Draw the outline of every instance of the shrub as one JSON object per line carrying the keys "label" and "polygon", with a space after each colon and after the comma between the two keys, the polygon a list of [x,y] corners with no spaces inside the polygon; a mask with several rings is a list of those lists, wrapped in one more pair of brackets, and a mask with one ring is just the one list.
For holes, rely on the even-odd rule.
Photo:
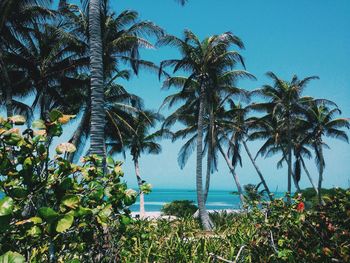
{"label": "shrub", "polygon": [[161,209],[162,214],[176,216],[182,218],[192,216],[197,210],[198,209],[194,202],[189,200],[176,200],[164,205]]}
{"label": "shrub", "polygon": [[70,163],[66,157],[75,150],[75,146],[69,143],[61,143],[56,148],[56,153],[51,159],[49,143],[53,137],[61,135],[63,125],[72,117],[55,110],[50,113],[47,121],[40,120],[33,122],[32,127],[26,129],[22,132],[14,125],[22,125],[25,121],[23,117],[17,116],[6,119],[0,118],[0,186],[5,195],[0,201],[0,256],[0,261],[15,260],[14,262],[81,262],[95,262],[107,257],[116,258],[118,253],[111,243],[120,238],[131,221],[128,206],[135,202],[137,195],[135,191],[128,189],[126,184],[121,181],[123,174],[120,163],[108,157],[105,173],[101,158],[95,155],[82,158],[81,165]]}
{"label": "shrub", "polygon": [[217,213],[212,217],[217,224],[215,232],[201,231],[199,221],[190,217],[169,222],[165,220],[151,221],[138,221],[127,225],[127,231],[133,238],[122,238],[116,246],[121,248],[121,253],[124,262],[215,262],[213,255],[219,256],[229,261],[234,261],[241,248],[241,252],[236,262],[350,262],[350,191],[343,192],[337,190],[334,196],[325,205],[317,210],[306,210],[303,199],[295,198],[292,203],[284,202],[285,198],[276,199],[272,202],[262,202],[262,209],[252,206],[250,210],[238,214]]}

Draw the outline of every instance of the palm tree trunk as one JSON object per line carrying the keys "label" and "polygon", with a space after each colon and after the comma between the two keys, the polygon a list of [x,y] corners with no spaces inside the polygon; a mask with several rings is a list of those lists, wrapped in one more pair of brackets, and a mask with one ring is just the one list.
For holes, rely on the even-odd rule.
{"label": "palm tree trunk", "polygon": [[139,198],[140,196],[140,218],[144,218],[145,214],[144,196],[144,193],[141,191],[142,181],[140,174],[140,172],[138,158],[134,158],[134,160],[135,172],[139,189],[140,193]]}
{"label": "palm tree trunk", "polygon": [[[295,175],[293,171],[291,171],[291,178],[293,179],[294,185],[298,193],[299,192],[301,191],[300,188],[298,181],[296,179]],[[286,160],[288,167],[288,173],[289,171],[289,158],[284,150],[283,151],[283,155]],[[289,193],[291,193],[290,191],[288,190]],[[289,180],[291,179],[289,178],[288,178]],[[291,185],[291,181],[290,184]],[[291,188],[291,186],[289,187]]]}
{"label": "palm tree trunk", "polygon": [[318,190],[308,170],[303,159],[304,158],[300,158],[302,165],[304,170],[307,175],[310,182],[316,192],[317,196],[318,194]]}
{"label": "palm tree trunk", "polygon": [[243,140],[243,144],[246,151],[255,169],[258,174],[261,181],[264,186],[265,190],[267,193],[269,197],[270,201],[273,201],[273,199],[272,195],[264,178],[253,157],[250,152],[248,147],[246,143],[247,142]]}
{"label": "palm tree trunk", "polygon": [[100,13],[101,5],[100,0],[90,0],[89,5],[89,33],[90,37],[89,41],[90,47],[90,63],[91,85],[91,121],[90,144],[90,154],[96,154],[103,158],[103,164],[105,161],[106,156],[105,149],[105,140],[104,136],[105,122],[104,97],[103,76],[103,65],[102,54],[103,50],[102,46]]}
{"label": "palm tree trunk", "polygon": [[[84,127],[86,122],[88,122],[87,117],[88,119],[88,110],[84,108],[84,112],[82,116],[79,124],[73,135],[72,140],[71,138],[71,142],[77,149],[80,142],[83,135]],[[68,154],[68,161],[73,162],[76,152],[75,152]]]}
{"label": "palm tree trunk", "polygon": [[324,202],[322,198],[322,193],[321,193],[323,177],[324,167],[324,161],[323,152],[322,141],[319,148],[320,162],[319,174],[318,187],[318,197],[319,205],[324,205]]}
{"label": "palm tree trunk", "polygon": [[[290,118],[288,118],[287,121],[288,145],[287,153],[288,173],[288,190],[287,190],[290,195],[291,193],[291,188],[292,170],[292,144],[291,131],[290,122]],[[289,200],[290,202],[290,197]]]}
{"label": "palm tree trunk", "polygon": [[202,154],[203,132],[203,124],[204,106],[205,100],[204,95],[204,89],[203,84],[201,87],[199,103],[198,123],[197,134],[197,139],[196,172],[196,181],[197,199],[199,211],[199,214],[202,225],[205,230],[212,230],[212,225],[210,219],[205,207],[204,197],[203,193],[202,162]]}
{"label": "palm tree trunk", "polygon": [[220,151],[226,162],[229,168],[234,180],[237,187],[237,188],[240,198],[242,205],[246,204],[245,203],[245,201],[242,188],[237,175],[235,172],[235,169],[230,161],[230,160],[227,154],[225,153],[220,144],[218,144],[219,151]]}
{"label": "palm tree trunk", "polygon": [[1,71],[4,77],[5,82],[6,86],[5,93],[5,101],[7,117],[9,117],[13,115],[12,93],[12,89],[11,80],[10,80],[6,66],[3,60],[3,56],[1,50],[0,52],[0,65],[2,70]]}
{"label": "palm tree trunk", "polygon": [[214,127],[214,123],[213,110],[211,106],[209,119],[208,136],[208,145],[207,162],[206,181],[205,185],[204,200],[205,204],[207,201],[210,186],[210,182],[211,172],[212,167],[211,167],[213,155],[213,147],[214,135],[213,137],[214,130],[213,132]]}

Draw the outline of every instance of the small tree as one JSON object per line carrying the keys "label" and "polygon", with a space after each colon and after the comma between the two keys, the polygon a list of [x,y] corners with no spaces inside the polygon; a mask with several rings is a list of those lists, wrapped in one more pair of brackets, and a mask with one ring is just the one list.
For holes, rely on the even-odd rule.
{"label": "small tree", "polygon": [[95,155],[82,158],[82,165],[73,164],[67,161],[67,155],[75,150],[74,144],[62,143],[56,147],[56,153],[53,158],[47,143],[47,137],[61,136],[62,130],[62,124],[67,123],[72,116],[65,115],[55,110],[49,113],[49,121],[45,122],[41,120],[35,121],[32,126],[35,130],[29,128],[21,132],[15,125],[24,124],[25,120],[22,116],[14,116],[7,119],[0,118],[0,186],[5,195],[0,201],[0,254],[14,255],[24,262],[16,253],[22,254],[27,262],[36,260],[48,262],[75,260],[74,262],[84,262],[99,261],[103,255],[104,259],[109,257],[114,258],[118,256],[117,251],[112,245],[111,235],[118,239],[122,234],[126,224],[131,222],[129,206],[135,202],[138,193],[128,188],[122,180],[121,162],[114,162],[111,158],[107,158],[108,172],[104,174],[102,164],[102,159]]}

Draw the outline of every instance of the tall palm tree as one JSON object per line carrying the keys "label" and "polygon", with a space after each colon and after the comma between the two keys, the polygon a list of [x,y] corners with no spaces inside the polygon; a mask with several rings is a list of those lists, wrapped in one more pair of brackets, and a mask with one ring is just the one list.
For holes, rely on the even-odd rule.
{"label": "tall palm tree", "polygon": [[[91,127],[90,148],[90,152],[105,157],[105,143],[104,136],[105,114],[103,110],[104,98],[104,93],[103,86],[104,78],[103,74],[104,70],[103,57],[103,38],[101,30],[101,12],[103,9],[108,10],[108,1],[96,0],[88,0],[89,12],[89,39],[90,61],[91,87],[91,117],[90,123]],[[132,58],[132,66],[134,71],[137,72],[139,63],[135,63],[135,56],[138,57],[138,49],[140,45],[148,45],[148,42],[141,41],[138,35],[138,28],[134,28],[133,37],[129,36],[118,44],[127,48],[123,53],[128,55],[127,58]],[[182,5],[185,4],[186,0],[178,0]],[[149,33],[154,34],[155,30],[151,30],[143,33]],[[158,29],[156,33],[160,33]]]}
{"label": "tall palm tree", "polygon": [[[21,33],[28,31],[27,25],[39,18],[43,19],[53,14],[47,8],[50,1],[44,1],[30,0],[26,1],[12,0],[4,0],[0,2],[0,73],[3,80],[2,82],[3,100],[6,107],[7,116],[12,116],[15,109],[19,113],[23,113],[23,107],[28,114],[29,108],[19,102],[13,100],[13,96],[26,95],[27,90],[23,93],[18,94],[18,89],[11,78],[11,74],[15,69],[6,59],[8,51],[14,48],[13,44],[17,42]],[[15,83],[24,82],[25,78],[20,79],[22,80],[16,79]],[[18,75],[19,71],[16,75],[18,77],[23,77],[23,72]],[[19,106],[22,110],[18,111]]]}
{"label": "tall palm tree", "polygon": [[103,73],[104,72],[103,65],[103,52],[101,28],[101,12],[102,0],[89,0],[89,38],[90,64],[91,86],[91,97],[90,136],[90,154],[96,154],[103,157],[105,161],[105,141],[104,137],[105,123],[104,98],[104,89],[103,84],[104,80]]}
{"label": "tall palm tree", "polygon": [[[160,37],[163,33],[162,29],[151,22],[147,21],[140,21],[138,13],[134,11],[124,11],[117,15],[109,10],[108,5],[108,1],[102,1],[99,14],[100,26],[98,30],[101,38],[102,48],[101,52],[102,56],[102,83],[103,97],[97,92],[101,88],[99,83],[96,79],[92,80],[93,76],[90,70],[91,91],[85,94],[84,100],[80,100],[81,104],[81,123],[73,136],[72,141],[78,143],[85,137],[89,135],[91,143],[90,152],[100,154],[102,150],[101,144],[101,140],[105,141],[105,133],[106,127],[113,127],[110,116],[106,110],[112,102],[111,99],[106,97],[109,88],[114,85],[118,87],[120,94],[116,102],[126,110],[137,110],[130,103],[133,101],[140,101],[135,96],[127,93],[126,90],[115,82],[120,78],[129,79],[130,73],[120,69],[121,62],[128,62],[136,75],[142,66],[156,71],[159,69],[153,63],[140,59],[139,52],[139,48],[153,48],[152,44],[146,40],[143,36],[153,36]],[[91,33],[87,31],[91,28],[88,19],[89,16],[74,6],[70,5],[65,12],[67,24],[74,25],[72,30],[84,40],[87,46]],[[99,144],[99,153],[96,150],[95,144]],[[97,101],[93,99],[96,95],[100,98]],[[90,66],[96,62],[90,59]],[[100,156],[104,156],[105,147],[103,147],[103,154]],[[90,57],[95,55],[90,53]],[[99,69],[94,70],[94,72],[98,71]],[[94,147],[95,151],[91,151]],[[122,96],[125,100],[123,102]],[[101,120],[102,115],[104,116]]]}
{"label": "tall palm tree", "polygon": [[135,173],[138,185],[140,194],[140,216],[142,219],[145,215],[144,193],[142,191],[142,186],[144,182],[141,176],[140,171],[139,161],[141,154],[145,153],[150,154],[159,154],[161,151],[161,145],[156,141],[167,134],[163,131],[151,132],[150,130],[156,126],[157,122],[161,120],[162,117],[158,114],[151,111],[141,111],[136,113],[131,123],[131,129],[123,136],[122,140],[117,137],[107,143],[110,155],[121,151],[125,153],[126,149],[129,149],[133,160],[135,169]]}
{"label": "tall palm tree", "polygon": [[252,105],[252,108],[256,110],[262,110],[268,113],[272,120],[277,123],[278,130],[285,134],[286,140],[280,140],[280,142],[284,142],[286,145],[277,145],[282,147],[280,149],[286,157],[288,168],[288,192],[291,192],[291,182],[292,178],[296,183],[296,179],[293,175],[292,166],[292,143],[294,123],[297,117],[304,113],[308,103],[313,99],[310,97],[301,97],[303,91],[309,82],[314,79],[318,79],[318,77],[314,76],[299,80],[297,76],[293,76],[292,80],[289,82],[281,79],[271,72],[267,72],[267,76],[273,80],[273,86],[265,85],[259,90],[255,92],[261,95],[269,101]]}
{"label": "tall palm tree", "polygon": [[[243,44],[240,39],[229,32],[220,35],[216,35],[206,38],[201,42],[197,36],[187,29],[184,33],[184,40],[170,35],[166,36],[159,41],[159,45],[170,45],[178,48],[182,56],[181,59],[164,60],[161,64],[161,69],[170,66],[174,68],[174,73],[183,70],[189,73],[189,77],[182,84],[182,94],[191,93],[191,97],[197,98],[193,102],[187,101],[186,106],[198,104],[195,107],[195,115],[197,116],[196,137],[196,178],[197,198],[200,216],[204,229],[208,230],[212,228],[205,206],[203,191],[202,162],[203,152],[203,136],[205,124],[204,118],[211,106],[208,102],[211,94],[215,93],[216,84],[219,77],[225,72],[227,72],[225,76],[229,79],[246,74],[242,72],[230,71],[237,63],[237,61],[242,62],[242,58],[237,52],[228,50],[233,44],[243,49]],[[198,82],[194,93],[189,91],[193,85],[191,85],[192,81]]]}
{"label": "tall palm tree", "polygon": [[348,143],[349,141],[348,136],[344,130],[344,128],[349,129],[350,127],[349,119],[345,118],[335,118],[335,115],[342,113],[338,108],[330,108],[324,103],[313,103],[313,105],[308,109],[307,114],[307,120],[310,126],[309,129],[310,129],[308,138],[309,138],[315,153],[315,157],[316,163],[318,167],[319,172],[318,187],[318,200],[321,205],[322,203],[322,197],[321,193],[322,183],[324,176],[325,161],[324,156],[323,149],[328,146],[324,141],[324,137],[331,137],[342,140]]}
{"label": "tall palm tree", "polygon": [[262,173],[252,155],[247,144],[247,140],[249,139],[249,129],[256,123],[256,118],[248,117],[250,110],[249,104],[246,108],[241,106],[243,105],[232,102],[230,104],[230,109],[224,114],[228,116],[229,120],[228,124],[228,128],[232,130],[231,140],[232,144],[230,146],[230,152],[232,156],[232,162],[234,165],[241,164],[240,145],[242,144],[259,177],[264,188],[268,196],[271,201],[273,200],[272,195],[267,184],[265,179]]}

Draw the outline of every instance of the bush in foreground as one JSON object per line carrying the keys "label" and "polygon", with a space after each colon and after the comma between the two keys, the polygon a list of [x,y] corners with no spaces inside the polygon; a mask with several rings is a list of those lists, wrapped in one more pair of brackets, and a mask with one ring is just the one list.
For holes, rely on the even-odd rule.
{"label": "bush in foreground", "polygon": [[252,207],[249,212],[234,214],[216,214],[213,218],[217,225],[215,232],[207,232],[201,231],[199,222],[195,219],[188,218],[170,222],[165,220],[151,221],[137,221],[127,226],[127,231],[133,238],[122,238],[117,245],[121,250],[123,261],[128,262],[214,262],[216,256],[234,262],[237,256],[237,262],[350,262],[350,191],[336,191],[336,194],[327,201],[325,206],[321,207],[317,210],[306,210],[303,200],[297,197],[291,204],[287,203],[282,199],[277,199],[270,203],[263,203],[263,209]]}
{"label": "bush in foreground", "polygon": [[0,262],[99,262],[109,262],[119,257],[118,249],[113,244],[125,233],[126,225],[131,222],[130,213],[128,206],[135,202],[137,195],[135,191],[128,189],[125,183],[121,181],[123,174],[120,163],[108,158],[105,173],[101,159],[96,156],[83,157],[81,166],[67,161],[67,155],[75,151],[74,145],[67,143],[62,143],[56,147],[56,154],[50,159],[49,144],[53,137],[62,135],[62,124],[67,123],[72,116],[64,115],[58,111],[52,111],[47,121],[38,120],[33,123],[33,128],[27,128],[23,132],[15,125],[22,125],[25,121],[23,117],[17,116],[6,119],[0,118],[0,187],[5,195],[0,201],[0,256]]}

